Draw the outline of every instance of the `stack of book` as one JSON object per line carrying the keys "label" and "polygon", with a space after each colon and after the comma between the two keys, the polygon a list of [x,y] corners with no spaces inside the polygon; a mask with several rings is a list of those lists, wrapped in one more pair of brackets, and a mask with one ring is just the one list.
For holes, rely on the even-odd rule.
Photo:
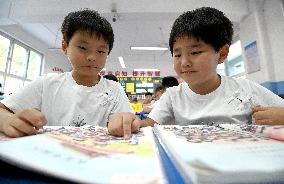
{"label": "stack of book", "polygon": [[141,129],[140,133],[134,134],[129,140],[109,135],[105,127],[87,126],[79,128],[73,127],[44,127],[38,135],[12,139],[8,138],[4,135],[0,136],[0,159],[12,165],[68,181],[84,183],[180,183],[253,183],[284,183],[284,126],[231,125],[224,124],[210,126],[206,125],[176,126],[170,125],[166,126],[158,125]]}

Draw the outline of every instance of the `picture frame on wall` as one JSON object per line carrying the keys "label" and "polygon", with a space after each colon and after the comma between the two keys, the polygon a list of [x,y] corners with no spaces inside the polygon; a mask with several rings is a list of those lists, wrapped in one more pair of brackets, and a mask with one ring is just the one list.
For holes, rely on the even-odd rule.
{"label": "picture frame on wall", "polygon": [[246,70],[248,74],[253,73],[259,71],[260,71],[261,67],[260,66],[259,54],[258,52],[257,43],[255,39],[254,41],[248,44],[244,47],[244,54],[246,58]]}

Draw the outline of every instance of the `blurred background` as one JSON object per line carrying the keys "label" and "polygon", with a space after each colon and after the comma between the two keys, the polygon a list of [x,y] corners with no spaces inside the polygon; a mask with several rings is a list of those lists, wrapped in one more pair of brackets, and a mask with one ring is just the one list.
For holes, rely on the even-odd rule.
{"label": "blurred background", "polygon": [[[284,54],[284,12],[283,7],[284,1],[276,0],[174,0],[84,0],[0,0],[0,74],[1,92],[7,95],[19,89],[37,77],[46,73],[53,72],[61,73],[71,71],[71,66],[61,50],[62,37],[60,27],[64,17],[71,11],[87,8],[96,10],[112,24],[115,35],[114,47],[108,58],[107,63],[101,75],[111,74],[115,75],[128,93],[139,98],[146,92],[153,92],[155,87],[160,83],[162,78],[166,76],[174,76],[181,82],[174,72],[172,58],[168,46],[169,33],[174,20],[183,12],[205,6],[213,7],[222,11],[230,18],[234,25],[234,32],[233,43],[226,63],[218,66],[218,72],[223,75],[247,78],[261,84],[277,94],[284,94],[284,76],[283,72],[284,66],[283,62]],[[134,47],[144,47],[138,50]]]}

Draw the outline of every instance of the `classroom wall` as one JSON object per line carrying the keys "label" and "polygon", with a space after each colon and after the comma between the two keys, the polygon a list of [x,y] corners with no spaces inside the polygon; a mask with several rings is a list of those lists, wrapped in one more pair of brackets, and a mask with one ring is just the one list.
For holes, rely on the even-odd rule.
{"label": "classroom wall", "polygon": [[256,41],[257,45],[257,51],[260,64],[260,70],[246,75],[248,79],[258,82],[272,91],[277,94],[284,94],[284,71],[283,73],[284,65],[283,61],[284,59],[284,54],[283,50],[284,46],[284,23],[283,2],[279,0],[260,0],[258,1],[249,1],[249,10],[251,13],[240,22],[240,38],[242,45],[243,52],[245,64],[246,68],[248,65],[248,61],[245,55],[245,47],[254,41]]}
{"label": "classroom wall", "polygon": [[46,57],[48,58],[46,62],[45,63],[45,68],[44,73],[56,72],[53,70],[55,67],[63,69],[64,73],[65,72],[71,71],[71,65],[70,65],[68,60],[66,56],[61,53],[63,51],[59,50],[55,50],[57,51],[47,51],[46,53]]}

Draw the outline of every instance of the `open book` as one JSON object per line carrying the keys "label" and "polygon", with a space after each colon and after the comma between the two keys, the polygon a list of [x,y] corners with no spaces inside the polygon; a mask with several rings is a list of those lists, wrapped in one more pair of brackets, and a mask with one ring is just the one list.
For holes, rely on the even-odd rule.
{"label": "open book", "polygon": [[154,130],[162,146],[166,151],[182,175],[186,183],[262,183],[280,183],[284,182],[284,142],[271,139],[264,136],[259,130],[263,129],[256,126],[252,127],[239,125],[220,125],[212,126],[202,125],[180,126],[167,126],[155,125]]}
{"label": "open book", "polygon": [[4,161],[17,166],[69,181],[84,183],[163,183],[164,181],[161,167],[151,128],[145,128],[137,134],[133,135],[131,139],[127,140],[109,135],[105,128],[92,126],[82,128],[70,127],[44,127],[38,135],[14,139],[10,139],[2,135],[0,138],[0,158]]}

